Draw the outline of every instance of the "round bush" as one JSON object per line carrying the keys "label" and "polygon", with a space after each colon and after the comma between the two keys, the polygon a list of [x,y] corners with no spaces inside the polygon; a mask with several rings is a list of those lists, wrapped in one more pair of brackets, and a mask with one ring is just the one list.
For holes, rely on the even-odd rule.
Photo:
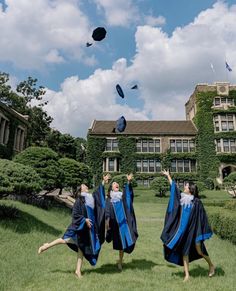
{"label": "round bush", "polygon": [[214,180],[211,178],[207,178],[204,182],[206,189],[213,190],[214,188]]}
{"label": "round bush", "polygon": [[58,154],[49,148],[45,147],[29,147],[14,157],[14,161],[26,165],[31,166],[39,175],[43,181],[43,188],[49,190],[53,189],[58,187],[59,181],[61,174],[59,165],[58,160],[59,159]]}
{"label": "round bush", "polygon": [[18,195],[24,194],[26,195],[33,194],[40,191],[42,188],[42,181],[37,173],[31,167],[27,166],[7,160],[2,159],[0,162],[0,196],[3,196],[5,194],[20,194]]}
{"label": "round bush", "polygon": [[156,196],[161,196],[159,197],[165,196],[166,192],[169,190],[170,186],[170,185],[166,178],[162,177],[157,177],[153,179],[150,185],[150,187],[153,191],[154,190]]}

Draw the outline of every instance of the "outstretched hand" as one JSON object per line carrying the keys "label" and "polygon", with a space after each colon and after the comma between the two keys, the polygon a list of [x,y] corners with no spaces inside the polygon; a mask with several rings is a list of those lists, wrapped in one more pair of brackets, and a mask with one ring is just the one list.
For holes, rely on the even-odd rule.
{"label": "outstretched hand", "polygon": [[165,170],[161,171],[161,175],[162,174],[167,177],[170,176],[169,170],[163,169]]}
{"label": "outstretched hand", "polygon": [[103,176],[103,179],[104,183],[108,183],[108,182],[111,178],[110,174],[107,174]]}
{"label": "outstretched hand", "polygon": [[130,182],[133,178],[133,174],[131,173],[129,174],[127,174],[127,180]]}

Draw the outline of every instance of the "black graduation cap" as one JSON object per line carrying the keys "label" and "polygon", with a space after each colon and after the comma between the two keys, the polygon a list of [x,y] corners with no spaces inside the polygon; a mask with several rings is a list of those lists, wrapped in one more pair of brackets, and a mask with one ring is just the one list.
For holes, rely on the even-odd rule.
{"label": "black graduation cap", "polygon": [[122,89],[120,85],[118,83],[116,86],[116,89],[121,98],[124,98],[124,94]]}
{"label": "black graduation cap", "polygon": [[137,84],[133,86],[132,85],[131,89],[138,89],[138,85]]}
{"label": "black graduation cap", "polygon": [[86,45],[86,47],[88,47],[92,46],[92,43],[87,42]]}
{"label": "black graduation cap", "polygon": [[126,120],[124,116],[121,116],[116,122],[116,130],[119,132],[123,132],[125,130],[126,126]]}
{"label": "black graduation cap", "polygon": [[98,27],[93,31],[92,36],[93,40],[98,41],[100,41],[104,39],[106,35],[106,31],[104,27]]}

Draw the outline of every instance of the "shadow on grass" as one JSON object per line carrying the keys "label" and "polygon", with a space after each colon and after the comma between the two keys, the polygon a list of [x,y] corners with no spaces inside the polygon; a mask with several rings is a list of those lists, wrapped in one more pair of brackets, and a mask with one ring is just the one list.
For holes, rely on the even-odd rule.
{"label": "shadow on grass", "polygon": [[0,226],[6,229],[10,229],[15,232],[23,234],[24,233],[29,233],[33,231],[37,231],[51,234],[57,236],[61,235],[61,231],[41,221],[34,216],[28,213],[21,210],[19,210],[19,217],[13,220],[5,219],[7,220],[0,220]]}
{"label": "shadow on grass", "polygon": [[[132,260],[131,262],[127,263],[123,263],[123,270],[130,269],[138,269],[145,270],[150,269],[150,270],[157,265],[159,265],[154,262],[149,260],[143,259],[139,259],[141,260]],[[85,268],[84,273],[93,273],[91,272],[103,274],[104,273],[115,273],[119,272],[118,268],[116,263],[112,264],[105,264],[98,268],[92,269],[86,269]]]}
{"label": "shadow on grass", "polygon": [[[190,270],[190,276],[193,277],[204,277],[208,276],[208,268],[204,268],[198,265],[194,269]],[[216,267],[215,274],[215,276],[224,276],[225,274],[224,270],[220,267]],[[172,276],[176,276],[183,277],[183,271],[181,272],[172,273]]]}

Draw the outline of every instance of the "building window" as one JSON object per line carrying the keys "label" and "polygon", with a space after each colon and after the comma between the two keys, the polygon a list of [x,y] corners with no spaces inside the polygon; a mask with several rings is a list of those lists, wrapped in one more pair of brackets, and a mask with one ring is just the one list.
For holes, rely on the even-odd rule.
{"label": "building window", "polygon": [[226,152],[226,153],[230,152],[231,153],[235,153],[236,151],[236,139],[217,139],[216,141],[215,139],[216,149],[217,153]]}
{"label": "building window", "polygon": [[195,142],[194,140],[180,139],[176,139],[178,140],[171,139],[170,142],[170,148],[171,152],[194,152],[195,150]]}
{"label": "building window", "polygon": [[184,159],[180,159],[176,160],[176,159],[171,161],[171,172],[180,172],[178,173],[185,172],[196,172],[196,161],[194,160]]}
{"label": "building window", "polygon": [[214,116],[214,126],[215,132],[226,131],[234,131],[236,127],[235,128],[236,120],[235,114],[219,114]]}
{"label": "building window", "polygon": [[137,160],[136,163],[136,171],[139,172],[152,172],[150,173],[159,172],[161,171],[161,162],[159,160],[155,159],[145,159],[143,160]]}
{"label": "building window", "polygon": [[108,171],[113,172],[115,171],[115,167],[114,158],[109,158],[108,161]]}
{"label": "building window", "polygon": [[106,151],[118,151],[118,143],[117,139],[107,139],[106,144]]}
{"label": "building window", "polygon": [[229,140],[227,139],[223,139],[223,152],[229,152]]}
{"label": "building window", "polygon": [[136,151],[139,152],[160,152],[160,139],[152,139],[148,140],[144,139],[138,139],[136,142]]}
{"label": "building window", "polygon": [[214,98],[214,106],[228,105],[233,106],[234,106],[234,99],[230,97],[222,97],[218,96]]}

